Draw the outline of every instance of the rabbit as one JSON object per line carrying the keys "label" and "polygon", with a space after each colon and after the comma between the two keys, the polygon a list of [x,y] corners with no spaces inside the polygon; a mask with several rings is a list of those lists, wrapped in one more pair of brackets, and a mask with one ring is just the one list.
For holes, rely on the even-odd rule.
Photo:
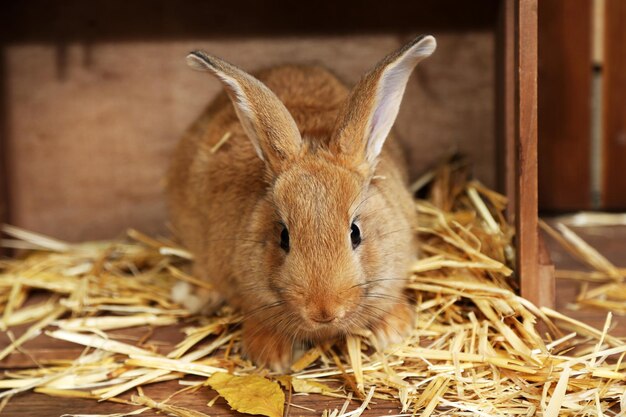
{"label": "rabbit", "polygon": [[[417,63],[433,53],[437,45],[433,36],[421,36],[385,57],[350,90],[328,70],[319,66],[285,65],[262,71],[255,77],[216,57],[197,50],[186,57],[189,65],[195,69],[211,73],[222,83],[226,94],[219,95],[183,136],[174,154],[167,179],[167,195],[171,224],[176,235],[194,256],[193,274],[213,285],[214,290],[188,287],[174,291],[176,300],[191,310],[209,312],[225,302],[242,312],[242,352],[256,364],[281,372],[288,369],[298,348],[370,330],[379,349],[402,340],[412,328],[414,309],[404,291],[410,265],[417,253],[415,233],[417,215],[408,185],[407,165],[401,148],[391,132],[409,77]],[[217,150],[213,148],[228,133],[230,138]]]}

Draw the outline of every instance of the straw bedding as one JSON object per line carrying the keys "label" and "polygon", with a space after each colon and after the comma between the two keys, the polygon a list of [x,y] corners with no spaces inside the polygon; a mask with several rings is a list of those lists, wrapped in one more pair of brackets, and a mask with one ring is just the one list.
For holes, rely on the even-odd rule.
{"label": "straw bedding", "polygon": [[[50,395],[125,402],[134,415],[153,410],[178,417],[211,415],[211,402],[202,409],[192,410],[176,406],[176,399],[150,398],[141,390],[142,385],[167,380],[179,380],[182,391],[214,388],[236,411],[278,417],[285,413],[296,413],[291,396],[297,393],[313,393],[346,399],[343,408],[323,411],[324,416],[359,417],[372,403],[387,399],[397,406],[397,414],[427,416],[597,416],[626,415],[626,341],[610,336],[611,313],[603,329],[594,329],[547,308],[539,308],[514,293],[512,231],[504,218],[505,198],[469,179],[463,164],[444,164],[415,183],[414,190],[427,197],[414,202],[421,218],[419,230],[421,245],[419,259],[413,266],[407,289],[416,302],[416,318],[411,337],[379,354],[367,333],[355,335],[329,346],[313,347],[295,362],[289,375],[278,375],[255,367],[240,355],[239,314],[226,307],[212,317],[194,317],[170,300],[171,288],[179,279],[206,286],[185,272],[192,256],[176,244],[130,231],[128,240],[69,244],[5,225],[3,245],[22,249],[22,256],[0,262],[0,327],[5,331],[27,324],[27,330],[0,351],[0,360],[9,356],[31,338],[44,337],[65,340],[84,347],[83,354],[73,360],[49,360],[32,369],[6,370],[0,382],[0,407],[13,396],[32,390]],[[604,281],[603,290],[584,292],[578,300],[589,305],[596,303],[618,312],[626,310],[623,270],[616,268],[563,225],[558,231],[543,227],[595,270],[590,273],[564,273],[582,280]],[[149,333],[141,340],[131,341],[118,338],[116,331],[141,326],[154,327],[179,325],[184,339],[174,347],[151,342]],[[47,301],[33,303],[27,301],[36,293],[47,293]]]}

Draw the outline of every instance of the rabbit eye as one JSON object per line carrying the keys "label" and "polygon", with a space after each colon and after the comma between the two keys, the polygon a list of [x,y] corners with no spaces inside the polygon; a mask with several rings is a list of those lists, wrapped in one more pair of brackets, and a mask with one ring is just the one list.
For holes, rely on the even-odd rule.
{"label": "rabbit eye", "polygon": [[353,249],[356,249],[360,244],[362,240],[361,235],[361,233],[359,228],[355,223],[351,223],[351,232],[350,236],[352,244]]}
{"label": "rabbit eye", "polygon": [[289,240],[289,234],[287,228],[283,224],[283,227],[280,236],[280,246],[285,252],[289,252],[290,247]]}

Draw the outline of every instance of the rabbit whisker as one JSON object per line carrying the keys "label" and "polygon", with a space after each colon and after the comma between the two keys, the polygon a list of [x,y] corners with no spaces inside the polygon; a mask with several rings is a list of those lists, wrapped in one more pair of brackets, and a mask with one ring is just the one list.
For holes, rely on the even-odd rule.
{"label": "rabbit whisker", "polygon": [[376,279],[365,281],[361,283],[356,284],[352,286],[347,289],[348,290],[358,287],[364,287],[372,285],[376,283],[388,281],[409,281],[409,278],[379,278],[381,279]]}
{"label": "rabbit whisker", "polygon": [[244,313],[243,318],[242,316],[241,321],[247,320],[256,315],[267,310],[278,307],[284,304],[285,302],[284,300],[280,300],[275,302],[263,305],[254,309]]}

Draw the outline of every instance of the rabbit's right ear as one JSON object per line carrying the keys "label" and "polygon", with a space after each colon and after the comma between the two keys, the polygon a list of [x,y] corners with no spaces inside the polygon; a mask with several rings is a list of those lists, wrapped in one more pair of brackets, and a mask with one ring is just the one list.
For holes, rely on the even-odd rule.
{"label": "rabbit's right ear", "polygon": [[245,132],[254,146],[259,157],[266,162],[267,166],[274,174],[278,173],[285,162],[299,155],[302,148],[302,140],[297,125],[284,105],[270,89],[254,77],[242,70],[220,59],[200,51],[194,51],[187,56],[187,63],[194,69],[211,72],[221,81],[234,106],[237,115]]}
{"label": "rabbit's right ear", "polygon": [[361,79],[353,89],[338,117],[335,131],[330,143],[331,148],[335,153],[346,157],[355,164],[369,170],[375,165],[384,143],[396,119],[401,101],[409,78],[414,68],[419,62],[433,53],[436,47],[436,42],[434,36],[420,36],[385,58],[373,69]]}

